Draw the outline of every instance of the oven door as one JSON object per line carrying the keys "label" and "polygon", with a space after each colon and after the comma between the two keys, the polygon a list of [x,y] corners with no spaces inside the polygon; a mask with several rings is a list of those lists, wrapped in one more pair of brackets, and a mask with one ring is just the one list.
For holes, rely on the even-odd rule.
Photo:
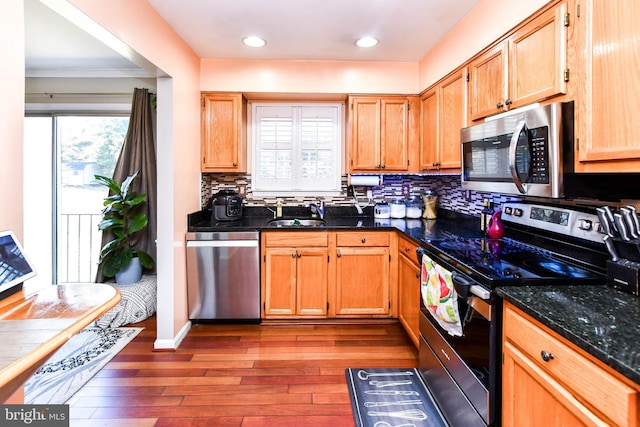
{"label": "oven door", "polygon": [[494,425],[498,417],[499,388],[500,320],[501,312],[498,298],[494,298],[489,290],[469,281],[466,277],[459,274],[453,274],[453,281],[456,288],[458,313],[461,320],[462,336],[453,336],[442,328],[421,299],[419,371],[448,421],[451,425],[482,426]]}

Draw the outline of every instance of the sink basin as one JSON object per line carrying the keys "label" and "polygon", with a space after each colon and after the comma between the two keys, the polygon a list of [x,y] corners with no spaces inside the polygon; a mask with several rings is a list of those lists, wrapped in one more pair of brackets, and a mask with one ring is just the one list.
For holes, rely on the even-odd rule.
{"label": "sink basin", "polygon": [[302,219],[297,218],[285,219],[279,218],[277,219],[270,220],[268,224],[273,226],[280,227],[315,227],[324,226],[326,223],[326,221],[322,219],[308,219],[310,218]]}

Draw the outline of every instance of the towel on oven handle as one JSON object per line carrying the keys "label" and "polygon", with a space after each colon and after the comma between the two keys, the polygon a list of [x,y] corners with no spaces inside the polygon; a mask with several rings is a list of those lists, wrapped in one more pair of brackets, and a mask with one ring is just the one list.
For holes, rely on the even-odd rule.
{"label": "towel on oven handle", "polygon": [[424,305],[432,316],[444,330],[453,336],[462,336],[462,326],[460,317],[458,312],[457,295],[453,284],[451,272],[443,268],[424,253],[422,257],[421,280],[421,294]]}

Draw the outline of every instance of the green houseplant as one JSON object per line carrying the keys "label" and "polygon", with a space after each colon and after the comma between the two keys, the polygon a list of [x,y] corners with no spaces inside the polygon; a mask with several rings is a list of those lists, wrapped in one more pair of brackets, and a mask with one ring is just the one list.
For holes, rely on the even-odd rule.
{"label": "green houseplant", "polygon": [[[129,176],[120,184],[112,179],[101,175],[94,175],[97,182],[110,190],[109,194],[104,200],[101,221],[98,225],[99,230],[110,233],[112,240],[108,241],[101,249],[99,262],[104,277],[112,277],[128,268],[131,262],[137,258],[141,266],[145,268],[151,268],[155,265],[153,258],[147,253],[136,247],[136,234],[146,228],[148,221],[146,214],[140,211],[140,207],[146,200],[146,194],[138,194],[130,186],[140,172],[136,172]],[[139,281],[139,276],[133,281]]]}

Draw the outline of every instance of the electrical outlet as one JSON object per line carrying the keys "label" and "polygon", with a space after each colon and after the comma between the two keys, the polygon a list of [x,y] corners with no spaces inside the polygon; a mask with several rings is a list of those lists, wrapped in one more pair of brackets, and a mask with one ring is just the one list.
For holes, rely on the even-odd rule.
{"label": "electrical outlet", "polygon": [[353,197],[355,196],[354,189],[353,185],[349,185],[347,188],[347,196],[349,197]]}
{"label": "electrical outlet", "polygon": [[373,199],[372,198],[372,190],[370,189],[368,189],[366,194],[367,194],[368,201],[369,200]]}

